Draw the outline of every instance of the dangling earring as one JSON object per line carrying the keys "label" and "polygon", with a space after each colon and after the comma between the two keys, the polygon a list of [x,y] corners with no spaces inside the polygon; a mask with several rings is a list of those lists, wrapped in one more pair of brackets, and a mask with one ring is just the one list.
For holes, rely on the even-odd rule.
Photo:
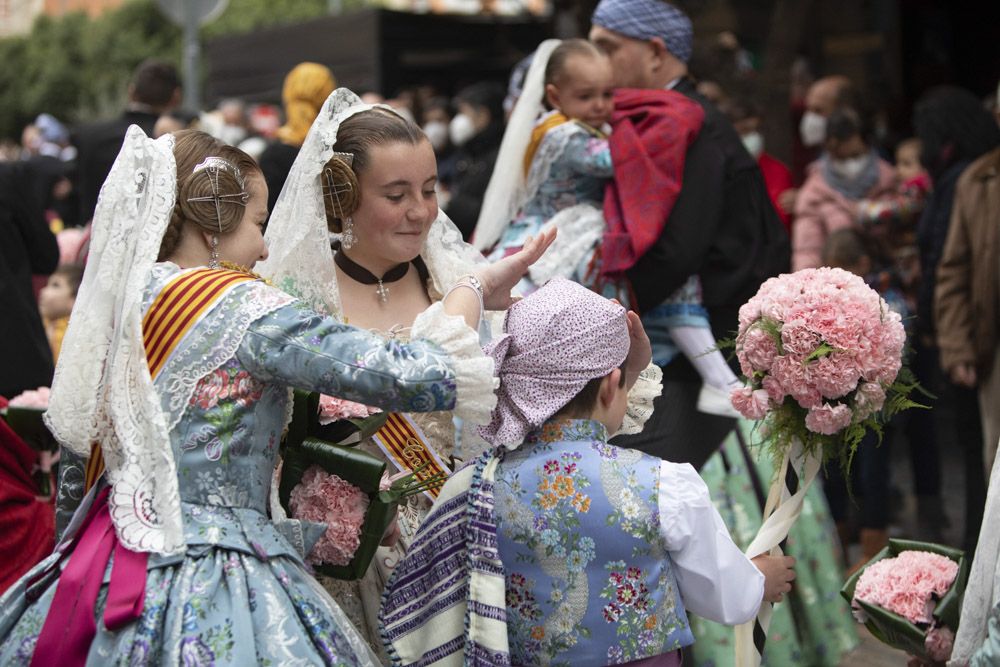
{"label": "dangling earring", "polygon": [[356,236],[354,232],[353,218],[349,217],[345,220],[341,241],[343,249],[351,249],[356,244],[357,240]]}
{"label": "dangling earring", "polygon": [[208,267],[212,269],[216,269],[220,268],[220,265],[218,249],[219,240],[217,235],[212,235],[210,257]]}

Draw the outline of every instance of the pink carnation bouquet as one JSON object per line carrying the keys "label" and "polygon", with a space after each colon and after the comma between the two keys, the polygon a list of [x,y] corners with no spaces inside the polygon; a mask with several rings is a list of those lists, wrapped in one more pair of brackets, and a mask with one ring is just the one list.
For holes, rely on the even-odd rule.
{"label": "pink carnation bouquet", "polygon": [[[777,468],[763,513],[763,524],[745,552],[751,557],[766,553],[778,555],[791,527],[800,515],[807,492],[824,461],[836,457],[848,473],[852,456],[869,429],[881,436],[883,423],[898,411],[919,405],[907,398],[917,384],[901,365],[906,335],[899,314],[891,311],[885,301],[859,277],[836,267],[801,270],[767,280],[739,311],[739,328],[735,340],[721,345],[733,345],[744,376],[744,386],[731,391],[732,405],[746,418],[761,421],[761,432]],[[763,644],[772,614],[771,604],[762,604],[755,621],[736,627],[736,667],[755,667],[761,663]]]}
{"label": "pink carnation bouquet", "polygon": [[291,490],[290,507],[293,517],[326,524],[327,528],[306,559],[312,563],[346,566],[350,563],[360,544],[361,529],[369,506],[369,496],[360,489],[335,474],[329,473],[318,465],[313,465],[304,472],[301,482]]}
{"label": "pink carnation bouquet", "polygon": [[889,645],[930,662],[944,662],[950,658],[958,622],[967,573],[964,554],[960,551],[937,545],[893,539],[886,548],[849,579],[841,593],[850,602],[856,619],[867,626],[874,636]]}
{"label": "pink carnation bouquet", "polygon": [[732,404],[746,418],[765,421],[765,436],[777,458],[798,438],[806,452],[819,452],[824,460],[837,455],[845,466],[869,428],[881,433],[881,424],[895,413],[918,405],[907,397],[917,385],[908,372],[901,372],[905,333],[899,314],[889,309],[885,301],[859,277],[839,268],[806,269],[767,280],[740,310],[735,349],[746,383],[731,393]]}

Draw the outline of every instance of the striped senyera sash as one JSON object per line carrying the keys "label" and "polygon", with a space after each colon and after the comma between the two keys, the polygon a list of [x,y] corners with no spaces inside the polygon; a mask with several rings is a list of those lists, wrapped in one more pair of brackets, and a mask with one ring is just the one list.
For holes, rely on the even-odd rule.
{"label": "striped senyera sash", "polygon": [[[401,413],[391,413],[382,427],[374,434],[372,439],[399,471],[410,471],[415,473],[415,478],[422,482],[428,479],[450,474],[450,468],[442,459],[427,443],[427,437],[410,417]],[[441,484],[426,488],[423,492],[432,502],[438,497]]]}
{"label": "striped senyera sash", "polygon": [[[202,317],[235,285],[254,280],[253,276],[243,272],[219,269],[202,268],[182,273],[171,280],[156,297],[144,316],[142,324],[144,346],[151,377],[154,381],[180,343]],[[102,451],[99,443],[93,443],[85,474],[85,492],[95,484],[105,468]]]}

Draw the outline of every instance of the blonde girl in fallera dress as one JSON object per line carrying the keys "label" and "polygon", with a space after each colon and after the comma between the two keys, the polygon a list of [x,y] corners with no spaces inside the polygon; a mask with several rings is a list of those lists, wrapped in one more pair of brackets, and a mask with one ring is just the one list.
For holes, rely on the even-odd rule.
{"label": "blonde girl in fallera dress", "polygon": [[[373,332],[385,340],[405,341],[412,337],[414,318],[438,302],[450,282],[487,264],[481,254],[463,241],[459,231],[438,207],[434,190],[437,172],[433,149],[421,130],[387,107],[366,105],[348,89],[338,89],[330,96],[309,133],[269,222],[267,233],[271,256],[259,269],[278,286],[304,300],[311,307]],[[356,583],[321,579],[377,651],[381,649],[376,618],[384,585],[432,504],[427,496],[417,496],[399,514],[400,539],[394,546],[382,546],[366,576]],[[466,428],[458,439],[453,416],[465,417],[461,411],[440,411],[419,414],[408,412],[402,415],[425,446],[427,458],[438,461],[450,474],[453,458],[469,460],[487,447],[473,428]],[[648,415],[658,387],[649,373],[632,389],[629,423],[634,430],[641,423],[639,415]],[[406,467],[374,438],[361,443],[360,448],[387,459],[391,472]],[[484,342],[499,325],[501,313],[487,312],[480,331]],[[350,174],[344,173],[344,161],[350,162]],[[348,199],[359,193],[356,205]]]}
{"label": "blonde girl in fallera dress", "polygon": [[394,410],[472,409],[473,417],[493,403],[492,362],[482,355],[475,330],[483,302],[505,308],[511,288],[547,245],[544,238],[514,262],[484,266],[464,282],[414,321],[410,343],[392,342],[319,314],[245,270],[219,268],[227,260],[243,266],[268,257],[261,230],[266,218],[266,187],[258,167],[247,155],[198,131],[186,131],[152,141],[133,126],[102,190],[95,217],[92,250],[54,380],[47,424],[64,448],[77,454],[104,461],[104,472],[82,502],[56,552],[36,566],[0,598],[0,665],[376,665],[378,660],[338,606],[304,568],[303,555],[311,545],[301,536],[322,532],[322,525],[288,525],[268,518],[267,506],[278,443],[288,417],[290,387],[327,392]]}

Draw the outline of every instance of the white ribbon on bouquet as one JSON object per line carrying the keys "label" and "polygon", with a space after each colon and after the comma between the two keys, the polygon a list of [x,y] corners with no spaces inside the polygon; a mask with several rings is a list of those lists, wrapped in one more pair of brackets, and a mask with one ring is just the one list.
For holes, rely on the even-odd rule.
{"label": "white ribbon on bouquet", "polygon": [[[816,453],[807,453],[798,439],[794,439],[784,455],[776,476],[772,482],[763,514],[763,522],[756,536],[744,553],[751,558],[767,553],[771,555],[782,555],[781,545],[801,513],[805,497],[821,467],[821,457]],[[735,628],[736,667],[759,667],[774,606],[765,600],[761,606],[755,619]],[[789,466],[795,475],[789,480]],[[789,488],[790,483],[798,488]]]}

